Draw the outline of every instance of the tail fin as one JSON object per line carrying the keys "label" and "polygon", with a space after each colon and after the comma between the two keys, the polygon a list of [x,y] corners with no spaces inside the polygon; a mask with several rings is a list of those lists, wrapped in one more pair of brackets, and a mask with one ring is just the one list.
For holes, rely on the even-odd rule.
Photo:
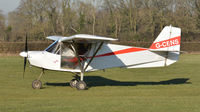
{"label": "tail fin", "polygon": [[158,36],[151,46],[150,45],[150,50],[155,51],[180,51],[181,34],[181,29],[179,28],[174,27],[170,26],[166,26]]}
{"label": "tail fin", "polygon": [[153,52],[158,53],[157,51],[164,52],[166,52],[161,56],[165,57],[165,62],[164,60],[165,66],[168,66],[176,62],[177,60],[178,62],[180,51],[181,35],[181,29],[179,28],[174,27],[170,26],[166,26],[159,35],[150,47],[149,50]]}

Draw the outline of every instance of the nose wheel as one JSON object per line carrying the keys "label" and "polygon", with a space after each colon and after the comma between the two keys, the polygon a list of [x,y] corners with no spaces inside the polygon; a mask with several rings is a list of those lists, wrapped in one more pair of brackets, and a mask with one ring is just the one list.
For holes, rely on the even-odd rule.
{"label": "nose wheel", "polygon": [[42,87],[42,82],[39,80],[34,80],[32,83],[32,88],[35,89],[41,89]]}
{"label": "nose wheel", "polygon": [[42,71],[38,78],[32,82],[32,88],[35,89],[41,89],[42,87],[42,81],[41,83],[40,79],[44,73],[44,69],[42,69]]}

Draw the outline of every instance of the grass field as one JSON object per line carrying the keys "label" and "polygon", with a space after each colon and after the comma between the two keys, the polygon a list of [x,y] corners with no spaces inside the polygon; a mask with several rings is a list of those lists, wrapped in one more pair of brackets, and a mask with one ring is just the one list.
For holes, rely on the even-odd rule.
{"label": "grass field", "polygon": [[164,68],[134,69],[121,69],[119,68],[109,69],[104,72],[102,71],[87,73],[85,79],[88,85],[88,90],[79,91],[70,87],[68,82],[72,79],[73,74],[62,72],[46,71],[44,76],[42,77],[43,89],[37,90],[32,89],[31,84],[34,79],[40,74],[40,69],[27,67],[25,79],[22,78],[23,64],[23,59],[19,57],[0,57],[0,112],[200,112],[200,55],[196,54],[185,54],[180,56],[180,61],[168,67]]}

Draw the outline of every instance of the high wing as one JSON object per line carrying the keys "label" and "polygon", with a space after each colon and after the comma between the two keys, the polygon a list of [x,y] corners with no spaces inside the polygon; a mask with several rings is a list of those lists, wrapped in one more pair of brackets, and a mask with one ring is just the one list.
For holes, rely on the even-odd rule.
{"label": "high wing", "polygon": [[80,42],[84,42],[93,43],[103,41],[114,41],[118,40],[116,39],[105,37],[93,35],[81,34],[77,34],[79,35],[74,35],[69,37],[55,36],[48,36],[47,39],[54,40],[54,41],[67,42],[73,40],[77,42],[82,41]]}
{"label": "high wing", "polygon": [[49,37],[45,37],[50,40],[57,41],[61,39],[62,38],[64,37],[62,36],[47,36]]}

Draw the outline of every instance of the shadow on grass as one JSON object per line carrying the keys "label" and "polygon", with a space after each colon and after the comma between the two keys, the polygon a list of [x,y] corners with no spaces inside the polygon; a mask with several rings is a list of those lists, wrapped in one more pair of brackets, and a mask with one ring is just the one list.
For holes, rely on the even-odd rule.
{"label": "shadow on grass", "polygon": [[[130,82],[132,81],[118,81],[98,76],[86,76],[85,75],[84,80],[87,84],[88,88],[92,87],[101,86],[129,86],[146,85],[171,85],[186,84],[190,84],[190,82],[186,82],[190,79],[188,78],[177,78],[164,81],[155,82],[151,81],[153,82],[142,82],[136,81]],[[47,82],[46,85],[49,86],[70,86],[69,82],[65,83],[51,83]]]}

